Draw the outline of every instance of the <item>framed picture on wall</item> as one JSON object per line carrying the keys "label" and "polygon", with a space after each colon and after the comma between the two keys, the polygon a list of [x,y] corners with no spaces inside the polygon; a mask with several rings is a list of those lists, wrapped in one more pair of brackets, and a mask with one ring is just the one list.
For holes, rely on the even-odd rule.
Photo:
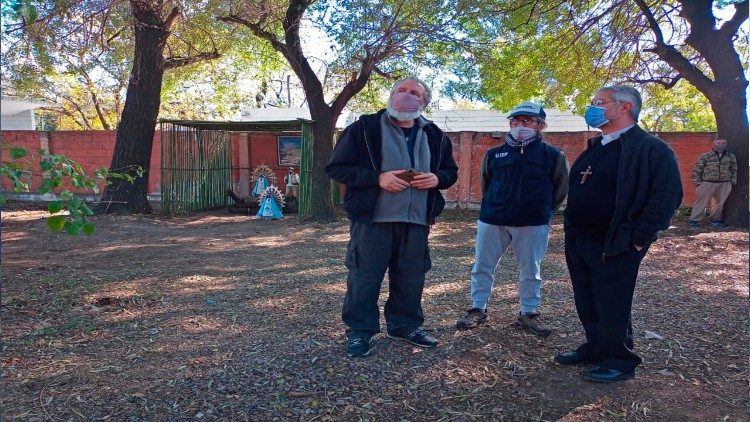
{"label": "framed picture on wall", "polygon": [[301,158],[301,136],[278,136],[277,140],[278,152],[278,162],[279,166],[299,166]]}

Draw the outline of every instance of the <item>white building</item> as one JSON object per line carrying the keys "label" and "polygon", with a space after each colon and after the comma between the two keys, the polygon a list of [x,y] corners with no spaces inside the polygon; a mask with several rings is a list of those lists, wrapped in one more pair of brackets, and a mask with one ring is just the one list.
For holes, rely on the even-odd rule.
{"label": "white building", "polygon": [[[506,132],[509,128],[507,114],[490,110],[436,110],[426,116],[445,132],[460,132],[464,131],[479,132]],[[241,110],[241,121],[262,121],[293,120],[299,118],[310,119],[310,113],[308,108],[249,108]],[[577,132],[593,130],[597,130],[586,125],[584,118],[569,111],[563,111],[556,109],[546,109],[547,132]],[[355,121],[359,116],[355,113],[351,113],[345,110],[338,119],[336,129],[342,129]]]}
{"label": "white building", "polygon": [[45,108],[61,107],[57,104],[28,101],[6,98],[4,97],[0,99],[0,130],[36,130],[36,122],[34,110],[38,108],[47,107]]}
{"label": "white building", "polygon": [[[298,119],[304,119],[311,120],[311,115],[308,108],[276,108],[271,107],[267,108],[247,108],[241,110],[241,116],[240,120],[246,122],[279,121],[286,121]],[[336,123],[336,129],[343,129],[346,125],[349,112],[345,110],[339,117]]]}
{"label": "white building", "polygon": [[[509,131],[508,114],[490,110],[436,110],[426,116],[445,132],[460,132],[464,131],[483,132],[504,132]],[[594,130],[585,123],[584,118],[571,112],[554,109],[545,109],[547,127],[545,132],[576,132]]]}

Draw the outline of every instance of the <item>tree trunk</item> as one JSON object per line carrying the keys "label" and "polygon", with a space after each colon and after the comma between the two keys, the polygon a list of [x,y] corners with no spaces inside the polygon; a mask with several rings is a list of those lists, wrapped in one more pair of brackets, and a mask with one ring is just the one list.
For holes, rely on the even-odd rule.
{"label": "tree trunk", "polygon": [[313,137],[312,150],[312,164],[310,206],[310,216],[313,220],[323,222],[332,221],[334,216],[331,198],[330,180],[325,172],[325,168],[330,158],[332,152],[335,127],[336,116],[328,105],[321,107],[310,107],[311,117],[313,121],[312,128]]}
{"label": "tree trunk", "polygon": [[733,187],[724,207],[724,220],[730,226],[748,228],[749,209],[748,186],[748,144],[749,140],[748,133],[748,117],[746,113],[746,100],[744,89],[737,92],[730,92],[738,90],[729,90],[709,99],[716,118],[718,134],[727,140],[727,149],[736,155],[738,164],[737,185]]}
{"label": "tree trunk", "polygon": [[[103,194],[102,203],[97,207],[97,211],[107,213],[118,212],[141,213],[152,213],[153,211],[147,199],[149,174],[153,140],[160,104],[160,98],[163,76],[163,51],[168,33],[160,27],[161,23],[157,16],[136,17],[134,58],[132,70],[127,89],[126,98],[120,121],[117,127],[115,148],[110,168],[112,172],[128,174],[136,178],[133,183],[117,178],[111,178]],[[142,178],[136,175],[139,166],[144,172]]]}

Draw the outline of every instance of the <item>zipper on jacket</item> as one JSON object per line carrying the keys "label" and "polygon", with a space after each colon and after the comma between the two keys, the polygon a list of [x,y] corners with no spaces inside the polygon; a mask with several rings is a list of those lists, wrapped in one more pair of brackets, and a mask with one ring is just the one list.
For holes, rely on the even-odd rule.
{"label": "zipper on jacket", "polygon": [[366,131],[364,127],[364,123],[362,123],[363,129],[363,137],[365,141],[366,147],[368,151],[368,154],[370,158],[372,166],[373,166],[373,170],[378,171],[380,171],[379,170],[375,165],[373,156],[369,145],[369,141],[367,139],[366,135]]}
{"label": "zipper on jacket", "polygon": [[[443,146],[445,141],[446,136],[444,133],[441,138],[441,141],[439,145],[439,149],[438,160],[436,165],[436,169],[435,171],[439,170],[442,159]],[[433,213],[434,209],[434,205],[436,198],[437,194],[433,192],[433,200],[430,206],[430,210],[428,214],[428,224],[430,221],[434,221]],[[439,183],[439,177],[438,180]]]}
{"label": "zipper on jacket", "polygon": [[512,206],[511,219],[512,227],[516,227],[515,225],[517,222],[516,210],[516,206],[520,201],[523,194],[522,189],[523,169],[526,162],[525,158],[523,155],[523,147],[520,147],[520,153],[521,157],[517,160],[517,164],[515,166],[514,172],[517,176],[515,188],[517,190],[514,192]]}

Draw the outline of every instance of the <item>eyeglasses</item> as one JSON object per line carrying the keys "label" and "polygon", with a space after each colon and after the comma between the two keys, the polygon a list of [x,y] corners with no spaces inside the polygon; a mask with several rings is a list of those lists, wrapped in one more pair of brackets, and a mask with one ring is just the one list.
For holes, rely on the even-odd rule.
{"label": "eyeglasses", "polygon": [[619,103],[620,101],[615,100],[611,100],[595,99],[597,100],[593,100],[590,104],[593,106],[597,106],[598,107],[608,103],[616,102]]}
{"label": "eyeglasses", "polygon": [[509,120],[511,125],[520,124],[526,127],[538,122],[537,119],[531,117],[525,116],[517,116],[519,117],[514,117],[510,119]]}

